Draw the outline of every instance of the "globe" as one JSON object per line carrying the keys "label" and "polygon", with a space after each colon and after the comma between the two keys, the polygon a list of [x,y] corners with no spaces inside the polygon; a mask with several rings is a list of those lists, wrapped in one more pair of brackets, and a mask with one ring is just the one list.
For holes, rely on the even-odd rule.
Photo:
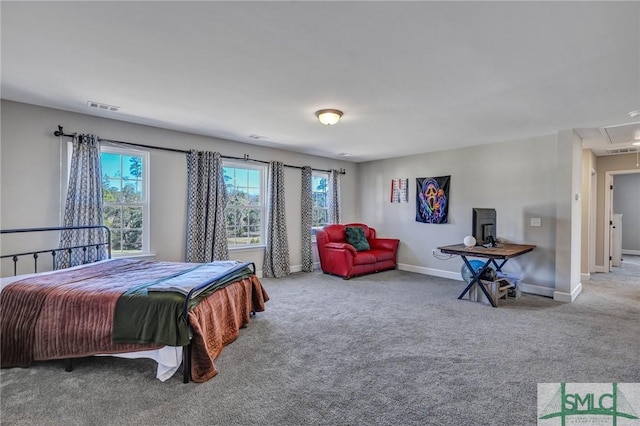
{"label": "globe", "polygon": [[[463,279],[467,284],[470,283],[473,274],[469,269],[466,264],[464,262],[461,268],[461,274]],[[479,260],[470,260],[469,262],[474,270],[474,272],[476,272],[481,269],[484,265],[484,262]]]}

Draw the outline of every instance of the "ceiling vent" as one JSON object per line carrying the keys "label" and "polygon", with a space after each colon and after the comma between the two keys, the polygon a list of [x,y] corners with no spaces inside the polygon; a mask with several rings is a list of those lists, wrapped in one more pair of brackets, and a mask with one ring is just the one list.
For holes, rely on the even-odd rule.
{"label": "ceiling vent", "polygon": [[88,101],[87,104],[89,107],[105,111],[115,112],[119,112],[120,108],[121,107],[117,106],[96,102],[92,101]]}
{"label": "ceiling vent", "polygon": [[247,137],[250,139],[257,140],[264,139],[268,139],[268,137],[260,135],[255,134],[251,134]]}
{"label": "ceiling vent", "polygon": [[608,148],[606,151],[608,155],[622,154],[629,153],[636,153],[636,147],[622,147],[618,148]]}

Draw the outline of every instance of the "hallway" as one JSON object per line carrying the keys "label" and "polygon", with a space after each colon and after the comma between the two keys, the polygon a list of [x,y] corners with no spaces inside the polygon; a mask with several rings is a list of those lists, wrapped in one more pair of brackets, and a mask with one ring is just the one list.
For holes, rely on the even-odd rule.
{"label": "hallway", "polygon": [[616,282],[634,284],[640,286],[640,256],[623,254],[621,265],[617,267],[613,267],[611,273],[596,273],[591,275],[590,282]]}

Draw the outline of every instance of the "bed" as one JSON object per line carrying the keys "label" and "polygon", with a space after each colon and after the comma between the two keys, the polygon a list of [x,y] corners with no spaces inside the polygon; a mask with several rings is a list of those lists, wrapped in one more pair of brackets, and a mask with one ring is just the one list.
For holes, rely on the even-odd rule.
{"label": "bed", "polygon": [[[239,337],[239,330],[249,323],[251,315],[264,310],[269,297],[255,273],[255,266],[251,263],[227,261],[200,264],[156,261],[146,259],[124,258],[110,259],[109,249],[105,260],[90,254],[90,250],[101,251],[101,244],[108,246],[108,234],[105,242],[88,246],[76,245],[71,248],[36,250],[1,256],[4,260],[12,258],[14,273],[18,272],[17,261],[23,256],[33,256],[35,273],[3,278],[0,291],[1,363],[3,368],[27,367],[36,361],[64,360],[68,372],[72,369],[71,359],[88,356],[107,355],[129,358],[153,358],[158,364],[157,377],[163,381],[172,376],[182,363],[183,381],[205,382],[217,374],[214,361],[224,347]],[[54,257],[62,251],[69,253],[73,250],[82,250],[83,264],[60,270],[37,272],[39,254],[51,252]],[[38,228],[0,231],[3,235],[12,233],[83,230],[94,227],[71,227],[67,228]]]}

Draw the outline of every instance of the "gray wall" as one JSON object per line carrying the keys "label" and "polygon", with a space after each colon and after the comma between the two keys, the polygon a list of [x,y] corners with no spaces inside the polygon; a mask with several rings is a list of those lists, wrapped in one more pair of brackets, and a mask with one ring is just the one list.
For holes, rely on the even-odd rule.
{"label": "gray wall", "polygon": [[[344,168],[348,173],[342,177],[342,222],[361,221],[376,227],[379,235],[400,238],[399,259],[400,269],[460,279],[461,260],[457,257],[447,260],[433,258],[431,251],[439,246],[459,243],[471,233],[472,207],[488,207],[497,209],[499,237],[515,242],[536,244],[537,248],[532,252],[509,261],[504,270],[524,276],[523,290],[556,297],[558,291],[574,295],[573,257],[580,255],[573,250],[573,220],[580,221],[580,212],[574,208],[573,192],[581,192],[573,176],[579,176],[579,168],[569,174],[565,169],[573,167],[575,151],[580,165],[580,151],[575,149],[575,134],[566,132],[519,141],[513,141],[358,164],[256,146],[7,101],[2,101],[1,193],[0,226],[4,228],[60,225],[61,198],[65,188],[60,184],[67,144],[51,134],[60,123],[68,132],[93,133],[105,138],[135,142],[164,147],[220,151],[223,155],[241,156],[245,153],[256,159],[281,161],[295,165],[309,165],[315,168]],[[151,149],[151,249],[159,260],[182,261],[185,253],[186,169],[184,155]],[[451,175],[449,223],[444,225],[424,224],[415,221],[415,178],[422,177]],[[300,171],[287,168],[286,201],[291,263],[294,270],[300,266]],[[391,204],[388,199],[392,178],[410,178],[410,204]],[[258,271],[262,269],[263,250],[232,251],[231,258],[257,262]],[[3,239],[3,250],[17,248],[32,242]],[[541,219],[541,227],[529,226],[533,217]],[[562,282],[556,285],[558,263],[562,272]],[[4,267],[1,274],[10,275]]]}
{"label": "gray wall", "polygon": [[640,172],[633,174],[621,174],[613,176],[614,186],[613,208],[615,213],[622,213],[622,247],[623,251],[635,254],[640,254]]}
{"label": "gray wall", "polygon": [[[62,142],[52,134],[59,124],[63,126],[66,132],[92,133],[104,138],[134,142],[164,147],[218,151],[224,155],[241,157],[246,153],[252,158],[268,161],[275,160],[298,166],[308,165],[317,169],[345,168],[347,174],[342,176],[342,217],[344,221],[356,221],[356,185],[357,165],[352,163],[173,131],[2,100],[1,144],[0,225],[2,229],[28,227],[57,226],[61,224],[61,198],[65,190],[61,182],[61,174],[66,158],[67,137]],[[183,261],[185,256],[186,236],[186,160],[183,154],[150,149],[151,195],[151,250],[159,260]],[[301,266],[300,190],[300,169],[285,168],[287,225],[292,269]],[[255,262],[258,270],[262,269],[263,249],[232,251],[231,258]],[[2,238],[2,249],[4,253],[31,247],[34,241],[21,236],[20,238]],[[2,276],[13,274],[7,263],[2,263]],[[36,240],[48,238],[40,236]]]}
{"label": "gray wall", "polygon": [[[472,207],[496,208],[497,212],[497,235],[512,242],[536,244],[537,248],[532,252],[509,261],[504,269],[525,276],[525,282],[534,287],[540,287],[538,292],[550,295],[545,289],[555,289],[556,208],[557,136],[552,135],[527,140],[492,144],[360,164],[358,178],[360,184],[359,215],[363,221],[378,229],[379,235],[400,238],[399,261],[404,269],[456,278],[460,277],[461,259],[440,260],[433,257],[431,251],[439,246],[461,243],[464,237],[472,232]],[[415,221],[416,178],[451,175],[449,214],[449,224],[426,224]],[[389,199],[390,183],[392,178],[410,178],[410,204],[390,204]],[[530,227],[531,217],[541,218],[541,227]]]}

